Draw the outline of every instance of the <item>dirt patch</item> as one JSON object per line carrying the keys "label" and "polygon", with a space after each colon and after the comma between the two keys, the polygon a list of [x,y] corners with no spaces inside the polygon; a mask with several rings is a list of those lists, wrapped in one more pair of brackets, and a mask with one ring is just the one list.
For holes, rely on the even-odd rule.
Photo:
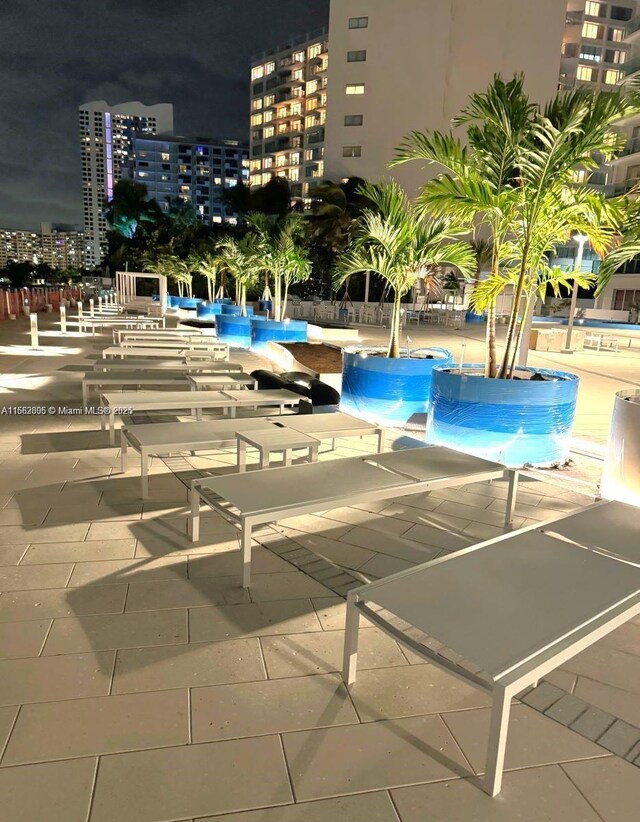
{"label": "dirt patch", "polygon": [[336,348],[322,344],[296,343],[283,343],[283,347],[290,351],[297,361],[308,368],[318,373],[341,373],[342,367],[342,358],[341,351]]}

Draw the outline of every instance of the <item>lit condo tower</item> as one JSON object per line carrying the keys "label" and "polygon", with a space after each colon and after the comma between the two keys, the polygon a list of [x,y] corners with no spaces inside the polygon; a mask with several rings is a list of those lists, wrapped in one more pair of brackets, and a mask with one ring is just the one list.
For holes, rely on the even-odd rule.
{"label": "lit condo tower", "polygon": [[173,105],[166,103],[150,106],[134,101],[112,106],[105,101],[93,101],[79,106],[79,117],[82,163],[84,222],[87,242],[85,260],[85,265],[90,268],[99,264],[106,247],[106,222],[103,216],[104,205],[113,195],[113,187],[121,178],[131,155],[134,135],[173,134]]}

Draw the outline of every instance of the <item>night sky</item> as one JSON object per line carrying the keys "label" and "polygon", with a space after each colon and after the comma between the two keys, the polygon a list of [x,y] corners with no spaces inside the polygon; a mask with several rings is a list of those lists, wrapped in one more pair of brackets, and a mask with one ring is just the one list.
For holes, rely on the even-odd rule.
{"label": "night sky", "polygon": [[82,223],[82,200],[77,108],[82,103],[103,98],[112,104],[137,99],[147,104],[173,102],[175,134],[248,138],[248,82],[250,57],[291,37],[327,25],[329,0],[0,0],[0,228],[38,228],[40,221]]}

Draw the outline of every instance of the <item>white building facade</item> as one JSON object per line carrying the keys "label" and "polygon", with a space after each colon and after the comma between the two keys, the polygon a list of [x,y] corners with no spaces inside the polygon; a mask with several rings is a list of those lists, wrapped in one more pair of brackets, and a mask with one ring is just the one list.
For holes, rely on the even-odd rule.
{"label": "white building facade", "polygon": [[82,172],[84,223],[86,236],[85,265],[90,268],[99,265],[106,248],[106,237],[107,225],[103,215],[106,203],[113,195],[113,187],[121,178],[130,161],[134,135],[173,134],[173,105],[166,103],[148,106],[136,101],[111,106],[105,101],[92,101],[79,106],[79,126],[82,157]]}
{"label": "white building facade", "polygon": [[34,265],[45,263],[56,269],[64,270],[69,268],[80,269],[84,268],[84,256],[85,236],[77,227],[64,224],[41,223],[39,232],[9,229],[0,229],[0,267],[6,266],[9,261],[30,263]]}

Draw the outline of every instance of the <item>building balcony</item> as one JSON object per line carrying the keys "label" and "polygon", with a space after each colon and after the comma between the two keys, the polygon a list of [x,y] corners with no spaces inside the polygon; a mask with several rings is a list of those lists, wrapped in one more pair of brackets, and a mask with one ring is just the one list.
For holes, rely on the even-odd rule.
{"label": "building balcony", "polygon": [[581,25],[584,19],[584,15],[583,11],[567,11],[565,19],[565,24],[569,26],[572,25]]}
{"label": "building balcony", "polygon": [[640,40],[640,15],[637,15],[629,21],[625,29],[625,37],[624,41],[627,43],[632,43]]}

